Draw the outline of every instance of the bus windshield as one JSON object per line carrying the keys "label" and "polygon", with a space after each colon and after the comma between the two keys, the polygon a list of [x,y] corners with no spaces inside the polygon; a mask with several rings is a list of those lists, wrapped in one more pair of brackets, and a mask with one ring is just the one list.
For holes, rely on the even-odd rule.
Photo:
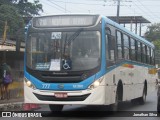
{"label": "bus windshield", "polygon": [[95,68],[99,66],[100,64],[100,51],[101,45],[100,38],[100,32],[98,31],[85,31],[82,29],[78,29],[77,31],[71,32],[45,32],[31,33],[27,42],[27,46],[26,50],[27,54],[27,67],[34,70],[49,71],[65,71],[63,70],[70,71],[77,71],[90,70]]}

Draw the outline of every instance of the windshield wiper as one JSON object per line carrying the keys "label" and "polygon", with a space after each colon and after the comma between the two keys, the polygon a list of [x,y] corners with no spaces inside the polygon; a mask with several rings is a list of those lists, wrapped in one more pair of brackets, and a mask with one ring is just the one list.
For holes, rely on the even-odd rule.
{"label": "windshield wiper", "polygon": [[64,54],[65,52],[66,46],[70,46],[70,45],[79,35],[83,30],[83,28],[78,29],[75,33],[73,33],[67,40],[67,34],[66,34],[64,48]]}
{"label": "windshield wiper", "polygon": [[83,28],[80,29],[75,32],[75,33],[70,36],[66,43],[69,47],[71,43],[71,42],[75,40],[83,30]]}

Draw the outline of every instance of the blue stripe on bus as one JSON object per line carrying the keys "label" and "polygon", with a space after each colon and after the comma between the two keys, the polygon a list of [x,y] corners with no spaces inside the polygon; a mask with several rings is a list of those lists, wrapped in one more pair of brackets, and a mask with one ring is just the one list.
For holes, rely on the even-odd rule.
{"label": "blue stripe on bus", "polygon": [[[88,85],[92,84],[92,83],[95,79],[95,75],[94,75],[83,81],[79,83],[45,83],[39,80],[26,72],[25,73],[25,77],[31,81],[37,89],[44,90],[53,90],[64,91],[79,90],[83,90],[88,88]],[[46,88],[45,86],[47,85],[48,86],[49,84],[49,87]]]}
{"label": "blue stripe on bus", "polygon": [[[37,89],[46,90],[52,90],[65,91],[82,90],[87,89],[89,85],[91,85],[94,81],[95,80],[99,79],[101,77],[107,73],[110,72],[118,67],[123,65],[124,64],[130,64],[138,66],[141,66],[149,68],[155,68],[155,66],[143,64],[144,63],[139,63],[132,61],[128,61],[126,60],[118,64],[116,64],[106,70],[106,68],[101,69],[101,71],[100,71],[95,75],[94,75],[83,81],[79,83],[45,83],[40,81],[36,78],[31,75],[29,75],[26,71],[25,73],[25,77],[31,81],[36,87]],[[50,87],[48,88],[43,88],[43,84],[50,84]],[[62,85],[64,88],[63,89],[59,88],[59,85]]]}
{"label": "blue stripe on bus", "polygon": [[138,62],[129,60],[125,60],[112,66],[107,69],[107,73],[118,67],[123,65],[124,64],[130,64],[138,66],[140,66],[148,68],[155,68],[155,66],[154,65],[150,65]]}

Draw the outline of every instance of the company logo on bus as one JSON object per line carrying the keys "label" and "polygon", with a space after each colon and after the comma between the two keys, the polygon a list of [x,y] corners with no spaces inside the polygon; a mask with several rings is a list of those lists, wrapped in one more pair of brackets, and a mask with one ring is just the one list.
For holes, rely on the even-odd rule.
{"label": "company logo on bus", "polygon": [[64,84],[59,84],[58,87],[60,89],[64,89]]}
{"label": "company logo on bus", "polygon": [[82,79],[86,79],[87,78],[87,74],[83,74],[81,77]]}

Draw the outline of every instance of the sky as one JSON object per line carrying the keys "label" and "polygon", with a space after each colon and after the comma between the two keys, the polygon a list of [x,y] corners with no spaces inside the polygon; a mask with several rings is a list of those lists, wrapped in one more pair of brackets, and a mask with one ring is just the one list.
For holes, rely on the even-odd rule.
{"label": "sky", "polygon": [[[40,14],[43,15],[41,16],[46,15],[60,14],[67,13],[71,14],[76,13],[84,13],[101,14],[107,16],[116,16],[117,14],[117,1],[119,0],[39,0],[43,7],[44,12]],[[153,24],[154,23],[160,23],[160,0],[120,0],[120,16],[142,16],[148,20]],[[143,24],[142,31],[143,32],[147,31],[146,30],[146,26],[148,26],[148,24]],[[131,27],[129,26],[125,26],[129,29]],[[31,2],[33,2],[33,0],[28,0]]]}

